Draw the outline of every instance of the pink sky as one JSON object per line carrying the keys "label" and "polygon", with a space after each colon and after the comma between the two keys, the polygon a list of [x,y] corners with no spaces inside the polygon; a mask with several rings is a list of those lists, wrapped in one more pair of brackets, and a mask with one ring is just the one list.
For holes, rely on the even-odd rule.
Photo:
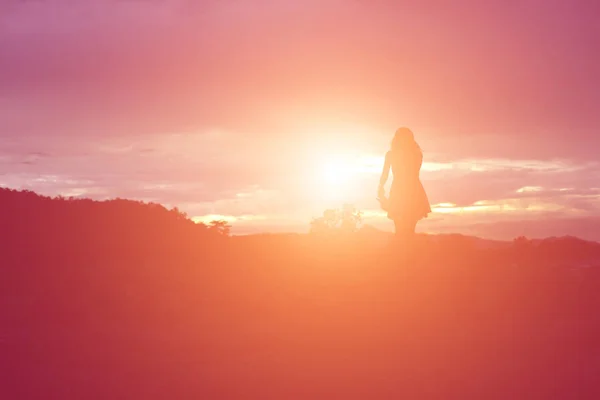
{"label": "pink sky", "polygon": [[[80,195],[94,198],[125,197],[159,202],[179,208],[200,219],[214,214],[231,218],[235,231],[307,231],[309,219],[327,208],[351,201],[367,214],[366,222],[391,230],[392,224],[378,213],[375,199],[380,160],[396,127],[411,126],[425,152],[424,184],[436,211],[419,229],[430,232],[453,231],[492,237],[574,235],[600,240],[590,225],[600,217],[600,78],[600,22],[600,6],[591,1],[332,1],[167,1],[7,1],[0,3],[0,185],[48,194]],[[330,160],[349,169],[341,181],[325,176]]]}

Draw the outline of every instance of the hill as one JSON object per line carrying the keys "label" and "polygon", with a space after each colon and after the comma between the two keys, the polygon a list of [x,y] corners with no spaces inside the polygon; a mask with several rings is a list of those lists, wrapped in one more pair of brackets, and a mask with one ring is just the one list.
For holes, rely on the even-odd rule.
{"label": "hill", "polygon": [[108,398],[181,399],[379,399],[408,398],[451,399],[562,398],[595,399],[600,395],[595,372],[600,370],[600,291],[599,244],[566,237],[534,242],[523,237],[510,244],[482,246],[482,240],[456,235],[420,236],[412,261],[399,261],[397,249],[380,240],[368,241],[365,236],[382,234],[368,229],[357,234],[325,237],[298,234],[227,237],[205,226],[194,224],[177,210],[125,200],[104,201],[52,199],[27,192],[0,190],[1,252],[0,307],[1,399],[104,399]]}

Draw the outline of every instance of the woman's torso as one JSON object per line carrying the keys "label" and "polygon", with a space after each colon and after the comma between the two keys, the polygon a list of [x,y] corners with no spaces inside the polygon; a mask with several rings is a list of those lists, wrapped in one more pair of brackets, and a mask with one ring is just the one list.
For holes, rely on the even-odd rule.
{"label": "woman's torso", "polygon": [[419,149],[410,149],[412,150],[400,151],[390,151],[391,163],[391,167],[393,175],[393,186],[403,185],[401,186],[416,184],[419,182],[419,178],[422,161],[422,155]]}

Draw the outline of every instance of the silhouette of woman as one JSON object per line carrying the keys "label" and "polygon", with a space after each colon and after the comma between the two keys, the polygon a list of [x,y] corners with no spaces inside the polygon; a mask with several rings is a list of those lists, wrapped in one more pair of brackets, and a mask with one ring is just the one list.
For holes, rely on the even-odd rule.
{"label": "silhouette of woman", "polygon": [[[412,131],[405,126],[397,130],[391,143],[391,147],[385,156],[385,161],[379,184],[378,198],[383,209],[388,212],[388,217],[394,221],[396,237],[406,244],[410,243],[413,239],[417,222],[426,217],[431,211],[429,201],[419,176],[423,158],[421,149],[415,140]],[[385,195],[384,187],[389,175],[390,166],[393,174],[393,179],[388,200]]]}

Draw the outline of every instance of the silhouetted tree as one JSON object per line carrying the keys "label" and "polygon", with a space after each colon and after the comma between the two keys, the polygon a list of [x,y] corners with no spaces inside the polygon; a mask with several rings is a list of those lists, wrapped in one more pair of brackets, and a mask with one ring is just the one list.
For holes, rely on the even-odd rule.
{"label": "silhouetted tree", "polygon": [[119,251],[130,254],[141,253],[142,249],[160,246],[178,246],[224,235],[228,235],[231,227],[225,223],[220,223],[210,229],[206,225],[194,222],[188,218],[187,214],[176,207],[170,210],[159,204],[118,198],[104,201],[96,201],[89,199],[41,196],[31,191],[20,191],[0,188],[0,211],[2,211],[2,230],[0,230],[0,239],[5,246],[16,245],[20,242],[22,236],[27,237],[30,242],[40,242],[49,247],[64,252],[73,247],[93,253],[108,255],[108,251]]}
{"label": "silhouetted tree", "polygon": [[228,236],[230,235],[231,225],[228,224],[227,221],[223,220],[214,220],[210,222],[209,230],[213,231],[222,236]]}
{"label": "silhouetted tree", "polygon": [[318,218],[313,218],[310,224],[310,232],[315,234],[328,233],[349,233],[357,231],[359,226],[362,221],[362,213],[350,204],[344,204],[341,209],[328,209],[323,212],[323,216]]}
{"label": "silhouetted tree", "polygon": [[356,209],[353,205],[349,204],[345,204],[341,211],[341,220],[340,227],[343,231],[350,232],[355,232],[358,228],[362,221],[362,212]]}
{"label": "silhouetted tree", "polygon": [[524,236],[520,236],[513,239],[513,243],[516,248],[519,249],[523,249],[530,248],[532,245],[532,241],[526,237]]}

